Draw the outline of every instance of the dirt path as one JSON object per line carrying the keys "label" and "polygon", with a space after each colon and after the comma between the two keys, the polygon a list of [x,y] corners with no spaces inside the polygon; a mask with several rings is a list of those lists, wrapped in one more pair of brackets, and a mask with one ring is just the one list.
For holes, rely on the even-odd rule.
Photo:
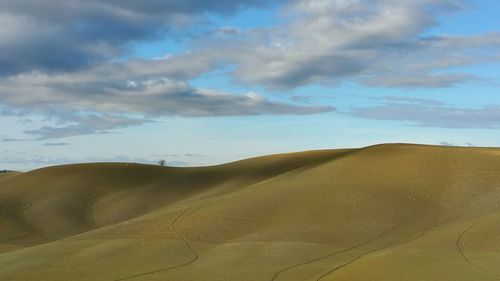
{"label": "dirt path", "polygon": [[458,251],[461,256],[467,263],[472,264],[473,264],[467,256],[465,255],[463,245],[463,241],[466,233],[475,226],[481,222],[482,221],[476,221],[461,232],[458,236],[455,243]]}
{"label": "dirt path", "polygon": [[[351,264],[365,256],[369,254],[377,251],[381,249],[382,248],[376,248],[362,254],[349,261],[348,262],[341,265],[335,267],[317,277],[316,277],[315,281],[319,281],[321,280],[332,273],[342,268]],[[402,220],[388,229],[384,232],[373,238],[367,241],[358,247],[360,247],[366,245],[380,238],[393,232],[398,229],[405,223],[408,221],[410,216],[405,216]],[[418,210],[417,208],[414,210]]]}
{"label": "dirt path", "polygon": [[194,262],[199,258],[199,254],[192,246],[183,236],[183,235],[176,230],[176,225],[179,220],[187,211],[191,209],[196,206],[192,206],[183,210],[172,220],[171,225],[171,230],[178,239],[182,241],[189,248],[193,255],[193,257],[188,261],[181,264],[167,267],[134,275],[121,278],[112,281],[118,281],[127,280],[135,278],[141,277],[152,274],[166,271],[174,269],[181,267],[186,266]]}
{"label": "dirt path", "polygon": [[[456,240],[456,247],[458,251],[464,260],[468,263],[483,271],[483,273],[487,274],[493,278],[500,279],[500,276],[496,276],[489,273],[481,267],[472,263],[469,258],[465,254],[463,248],[463,240],[466,233],[481,221],[476,221],[459,234]],[[471,198],[469,204],[465,204],[461,211],[454,218],[447,220],[432,227],[424,231],[418,235],[398,245],[404,244],[418,239],[426,234],[430,230],[440,226],[460,219],[466,211],[471,203],[479,194],[475,194]],[[374,252],[381,250],[382,248],[374,249],[354,258],[348,262],[338,266],[319,276],[315,281],[319,281],[332,273],[341,269]]]}
{"label": "dirt path", "polygon": [[466,234],[477,225],[485,220],[492,218],[494,216],[490,216],[483,219],[476,221],[463,230],[458,236],[455,243],[457,251],[458,251],[463,260],[483,273],[488,275],[496,279],[500,279],[500,275],[498,275],[495,273],[490,272],[485,268],[484,267],[473,262],[469,259],[465,253],[465,249],[464,245],[466,237]]}
{"label": "dirt path", "polygon": [[[412,215],[419,216],[420,206],[419,202],[413,196],[412,194],[407,197],[410,198],[414,204],[414,208],[412,214],[406,215],[401,218],[402,219],[381,233],[369,239],[355,245],[351,247],[347,248],[325,255],[318,257],[299,263],[293,265],[282,269],[274,273],[270,281],[276,281],[283,272],[322,260],[328,258],[344,253],[348,252],[367,245],[393,232],[407,222]],[[334,268],[323,274],[316,279],[317,280],[321,279],[332,272],[348,264],[344,264]],[[362,256],[360,256],[349,262],[351,263]]]}

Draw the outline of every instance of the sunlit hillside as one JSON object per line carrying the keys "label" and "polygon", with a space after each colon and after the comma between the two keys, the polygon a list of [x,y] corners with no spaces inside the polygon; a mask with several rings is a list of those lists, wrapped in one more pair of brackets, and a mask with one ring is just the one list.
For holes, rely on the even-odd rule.
{"label": "sunlit hillside", "polygon": [[100,163],[49,167],[25,173],[0,174],[0,280],[50,280],[219,281],[328,280],[391,281],[416,280],[490,281],[500,276],[500,149],[445,147],[397,144],[353,149],[315,151],[259,157],[217,166],[193,168],[174,168],[145,165]]}

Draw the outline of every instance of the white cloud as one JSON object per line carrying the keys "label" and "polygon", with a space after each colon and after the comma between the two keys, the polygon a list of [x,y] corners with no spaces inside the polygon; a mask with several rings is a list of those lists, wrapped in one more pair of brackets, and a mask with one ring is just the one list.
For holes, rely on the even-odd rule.
{"label": "white cloud", "polygon": [[232,55],[237,66],[236,77],[251,84],[261,84],[273,88],[292,88],[315,83],[337,83],[349,80],[373,86],[392,87],[418,87],[433,88],[446,87],[468,81],[480,79],[475,75],[467,72],[450,74],[444,72],[461,67],[500,61],[500,33],[481,34],[466,36],[436,35],[432,36],[424,35],[437,24],[440,15],[461,9],[460,1],[440,0],[412,1],[380,0],[371,1],[357,0],[297,0],[288,6],[287,11],[293,20],[288,24],[267,29],[261,29],[253,39],[245,42],[246,47],[239,46],[239,50]]}
{"label": "white cloud", "polygon": [[[223,27],[193,43],[194,47],[185,53],[152,60],[131,60],[124,62],[110,62],[127,49],[129,42],[151,39],[176,25],[183,25],[191,15],[195,20],[211,12],[228,15],[235,12],[241,6],[262,6],[265,1],[256,0],[236,1],[145,1],[138,4],[132,1],[86,1],[81,10],[74,8],[77,0],[59,1],[34,1],[0,2],[0,62],[2,66],[0,81],[0,104],[6,105],[11,113],[22,112],[36,113],[61,121],[60,126],[47,126],[25,132],[39,138],[51,138],[103,132],[117,128],[141,124],[159,116],[232,116],[274,114],[309,114],[335,110],[327,106],[305,106],[275,101],[256,93],[230,93],[219,90],[193,87],[189,81],[205,73],[230,66],[235,69],[230,75],[251,85],[263,85],[270,88],[287,89],[318,83],[333,84],[352,81],[371,86],[406,88],[431,88],[446,87],[469,81],[483,81],[481,76],[457,68],[500,61],[500,33],[452,36],[448,35],[426,35],[442,14],[461,9],[460,1],[446,0],[299,0],[285,1],[282,12],[285,19],[281,25],[243,30],[232,27]],[[433,106],[404,105],[414,117],[403,117],[390,105],[385,105],[393,115],[379,114],[380,107],[352,113],[358,116],[412,120],[423,125],[458,126],[449,122],[450,115],[437,114],[439,122],[431,122],[422,115],[438,113]],[[478,121],[481,127],[495,127],[496,123],[487,116],[473,110],[443,108],[447,114],[457,111]],[[464,126],[474,126],[464,120]],[[496,109],[486,108],[491,113]]]}

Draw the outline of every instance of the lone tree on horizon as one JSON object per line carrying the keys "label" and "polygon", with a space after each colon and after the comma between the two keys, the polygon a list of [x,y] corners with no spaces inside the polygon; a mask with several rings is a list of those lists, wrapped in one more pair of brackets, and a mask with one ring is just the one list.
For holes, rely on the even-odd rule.
{"label": "lone tree on horizon", "polygon": [[164,167],[166,165],[166,161],[162,159],[163,160],[159,160],[158,162],[159,166]]}

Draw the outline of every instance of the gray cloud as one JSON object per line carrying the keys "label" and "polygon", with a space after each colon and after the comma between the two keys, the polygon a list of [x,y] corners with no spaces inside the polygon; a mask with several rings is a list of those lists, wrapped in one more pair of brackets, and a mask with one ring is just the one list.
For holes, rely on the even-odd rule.
{"label": "gray cloud", "polygon": [[65,146],[70,145],[69,143],[65,143],[61,142],[53,143],[54,142],[50,143],[45,143],[42,145],[47,146]]}
{"label": "gray cloud", "polygon": [[222,27],[215,30],[215,35],[228,36],[232,36],[241,34],[241,29],[234,27]]}
{"label": "gray cloud", "polygon": [[[209,13],[226,15],[235,13],[239,8],[249,6],[263,6],[268,1],[258,0],[225,0],[215,1],[193,0],[172,1],[154,0],[137,1],[91,0],[32,0],[18,1],[0,0],[0,9],[0,75],[10,75],[34,70],[47,71],[72,71],[116,58],[129,50],[128,43],[159,38],[173,32],[178,36],[188,33],[193,23],[199,23]],[[199,29],[200,25],[194,27]]]}
{"label": "gray cloud", "polygon": [[62,164],[66,164],[73,163],[72,159],[66,158],[49,158],[43,157],[39,155],[34,155],[30,157],[14,156],[4,157],[0,158],[0,164],[9,164],[10,166],[14,166],[18,169],[23,166],[32,167],[36,167],[50,165]]}
{"label": "gray cloud", "polygon": [[1,140],[1,142],[14,142],[29,141],[29,139],[14,138],[10,137],[6,136],[8,137],[3,137]]}
{"label": "gray cloud", "polygon": [[[330,107],[306,107],[285,103],[273,102],[255,93],[233,94],[207,89],[191,87],[188,83],[183,80],[190,73],[184,73],[183,62],[176,71],[167,68],[162,71],[143,67],[142,62],[135,62],[106,65],[72,74],[56,75],[49,75],[38,73],[33,73],[4,78],[0,84],[0,102],[11,106],[10,111],[3,114],[18,114],[13,108],[29,108],[33,111],[39,110],[47,114],[53,111],[61,105],[65,108],[115,113],[135,113],[140,115],[197,117],[202,116],[231,116],[273,114],[307,114],[332,110]],[[157,63],[158,67],[163,64],[173,66],[178,61],[167,59]],[[130,64],[137,66],[132,72]],[[192,71],[196,71],[196,65],[192,65]],[[57,114],[62,115],[60,109]],[[107,75],[102,74],[106,71]]]}
{"label": "gray cloud", "polygon": [[463,108],[437,103],[433,105],[431,102],[427,103],[391,103],[369,107],[357,107],[346,113],[354,117],[376,120],[404,121],[409,122],[414,125],[427,127],[450,128],[492,129],[496,129],[500,128],[500,105],[485,106],[480,108]]}
{"label": "gray cloud", "polygon": [[[64,122],[71,123],[67,125],[54,127],[55,126],[45,126],[37,129],[24,131],[24,134],[35,136],[38,140],[69,137],[73,136],[102,133],[103,134],[108,133],[108,131],[116,128],[120,128],[137,125],[147,122],[151,122],[150,120],[126,117],[128,116],[121,116],[101,114],[87,114],[83,115],[76,113],[70,114],[63,115],[70,119],[64,119]],[[54,116],[61,122],[62,116]]]}
{"label": "gray cloud", "polygon": [[481,79],[470,73],[464,72],[446,73],[460,67],[496,62],[500,62],[500,33],[493,33],[463,36],[437,35],[430,36],[425,34],[436,25],[441,15],[462,9],[462,1],[442,0],[407,1],[391,0],[316,1],[298,0],[287,6],[287,11],[293,19],[290,24],[268,29],[253,30],[247,33],[248,39],[233,57],[237,66],[235,74],[238,78],[251,84],[255,83],[278,89],[287,89],[315,83],[335,84],[350,80],[371,86],[409,88],[433,88],[448,87],[456,84]]}
{"label": "gray cloud", "polygon": [[[276,102],[254,93],[235,94],[190,86],[184,79],[199,71],[197,65],[193,63],[190,68],[186,67],[187,62],[175,58],[155,61],[148,64],[144,61],[134,61],[119,63],[111,63],[69,74],[54,74],[32,73],[7,77],[0,80],[0,103],[8,104],[11,108],[2,114],[22,115],[22,111],[41,114],[52,120],[60,122],[62,126],[47,126],[37,129],[25,131],[25,134],[32,135],[40,139],[68,137],[72,136],[107,132],[109,130],[142,124],[158,117],[167,116],[195,117],[260,115],[271,114],[310,114],[331,111],[335,109],[327,106],[302,106],[290,103]],[[203,69],[205,64],[201,63],[199,68]]]}
{"label": "gray cloud", "polygon": [[[327,106],[310,106],[274,101],[255,93],[229,93],[211,89],[193,87],[189,81],[203,74],[229,65],[234,66],[233,76],[238,80],[277,89],[288,89],[315,83],[335,84],[351,81],[377,87],[430,88],[447,87],[467,81],[482,81],[482,78],[470,73],[460,73],[456,68],[500,61],[500,33],[459,36],[440,35],[426,36],[428,30],[437,24],[440,15],[461,9],[461,1],[447,0],[360,0],[344,1],[298,0],[284,1],[282,12],[286,19],[282,25],[244,30],[223,26],[192,42],[192,49],[183,54],[157,60],[130,60],[123,62],[111,62],[128,51],[131,42],[139,42],[198,29],[207,14],[229,15],[246,6],[262,6],[269,2],[260,0],[218,1],[191,0],[183,1],[125,1],[70,0],[12,1],[0,0],[0,103],[8,107],[1,114],[24,116],[38,114],[57,124],[24,131],[37,139],[61,138],[85,134],[108,133],[114,129],[138,125],[163,116],[197,117],[204,116],[236,116],[270,114],[310,114],[335,110]],[[364,118],[413,121],[417,125],[450,127],[474,127],[473,118],[480,127],[495,127],[496,107],[480,109],[463,109],[442,105],[395,101],[381,106],[352,110],[352,115]],[[454,115],[462,116],[463,120],[453,120]]]}
{"label": "gray cloud", "polygon": [[441,88],[450,87],[457,84],[481,79],[473,75],[463,74],[439,74],[417,73],[409,73],[402,75],[397,74],[389,76],[377,77],[377,76],[362,80],[365,84],[373,86],[379,86],[401,88],[399,87],[414,88]]}
{"label": "gray cloud", "polygon": [[440,143],[439,141],[439,145],[444,146],[457,146],[453,143],[445,141],[441,141]]}
{"label": "gray cloud", "polygon": [[[163,66],[163,77],[177,78],[165,75],[173,72],[189,79],[226,63],[236,64],[235,76],[243,81],[265,85],[272,88],[292,88],[314,83],[337,83],[351,79],[368,85],[387,87],[431,88],[446,87],[480,78],[470,73],[443,73],[443,71],[460,67],[499,61],[500,33],[495,33],[461,36],[438,35],[430,36],[423,35],[437,24],[440,15],[463,9],[462,1],[450,0],[399,1],[395,0],[361,0],[345,1],[296,0],[284,2],[283,14],[291,15],[289,23],[274,27],[245,30],[229,27],[218,27],[211,37],[203,37],[193,45],[202,45],[186,56],[176,57],[174,66],[152,61],[140,61],[120,66],[108,64],[100,69],[104,74],[108,68],[123,67],[122,72],[141,72],[146,67],[157,73]],[[263,6],[267,2],[258,0],[220,1],[163,1],[155,0],[143,1],[139,4],[133,1],[52,1],[0,1],[1,25],[9,27],[0,30],[0,61],[3,71],[12,74],[33,70],[46,71],[58,70],[73,71],[113,59],[126,51],[129,42],[163,37],[176,26],[201,26],[189,25],[208,13],[230,14],[244,6]],[[230,42],[218,36],[222,34],[230,35],[234,40]]]}
{"label": "gray cloud", "polygon": [[401,96],[385,96],[381,98],[372,98],[372,100],[376,100],[381,99],[387,102],[396,103],[402,103],[413,104],[429,106],[443,106],[447,105],[444,102],[435,100],[425,99],[421,98],[417,98]]}
{"label": "gray cloud", "polygon": [[462,146],[471,147],[475,147],[475,145],[471,143],[468,142],[463,144],[464,145],[457,144],[450,142],[446,141],[442,141],[438,143],[440,144],[438,145],[447,146]]}
{"label": "gray cloud", "polygon": [[173,153],[170,153],[166,154],[152,154],[150,155],[157,158],[161,158],[178,157],[193,157],[197,158],[204,157],[205,155],[198,153],[189,153],[179,154]]}
{"label": "gray cloud", "polygon": [[[333,107],[323,106],[302,106],[289,103],[275,102],[255,93],[234,94],[208,89],[191,87],[188,81],[214,68],[222,58],[219,53],[210,54],[203,50],[183,55],[157,60],[131,60],[124,62],[114,62],[104,63],[85,69],[68,73],[46,73],[37,71],[0,78],[0,103],[8,106],[1,114],[23,116],[35,113],[66,124],[59,126],[48,126],[24,132],[41,139],[56,138],[107,132],[112,129],[138,125],[157,117],[168,116],[194,117],[209,116],[237,116],[271,114],[308,114],[332,111]],[[134,114],[134,118],[126,117]]]}

